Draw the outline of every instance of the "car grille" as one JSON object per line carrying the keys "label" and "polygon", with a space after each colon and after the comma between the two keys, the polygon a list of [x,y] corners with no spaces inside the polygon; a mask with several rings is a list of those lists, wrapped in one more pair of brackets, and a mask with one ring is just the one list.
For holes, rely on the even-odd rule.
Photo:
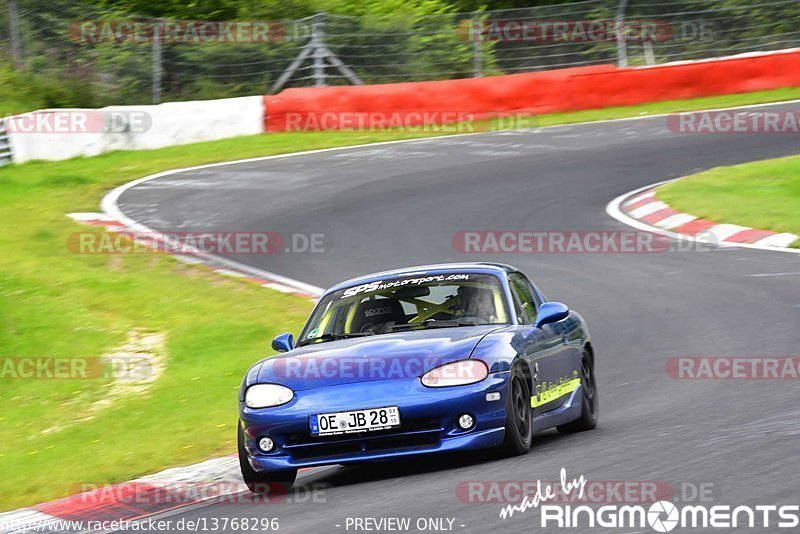
{"label": "car grille", "polygon": [[396,429],[382,432],[340,435],[327,437],[295,436],[286,443],[283,448],[290,453],[293,458],[297,460],[329,459],[337,457],[348,457],[353,455],[430,448],[438,444],[443,430],[435,420],[421,420],[419,421],[403,421],[400,431]]}

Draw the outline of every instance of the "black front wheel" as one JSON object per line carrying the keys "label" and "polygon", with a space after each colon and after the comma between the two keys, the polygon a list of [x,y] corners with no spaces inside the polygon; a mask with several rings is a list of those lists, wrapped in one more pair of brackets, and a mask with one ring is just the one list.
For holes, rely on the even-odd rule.
{"label": "black front wheel", "polygon": [[265,472],[258,472],[253,469],[248,460],[248,454],[244,444],[244,433],[239,423],[237,435],[239,464],[244,482],[250,491],[256,494],[285,494],[291,488],[295,481],[297,474],[297,469]]}
{"label": "black front wheel", "polygon": [[581,414],[580,418],[575,421],[557,427],[558,432],[566,434],[594,429],[597,425],[599,414],[599,400],[595,376],[594,363],[592,356],[588,352],[584,352],[581,361],[581,370],[582,404]]}
{"label": "black front wheel", "polygon": [[504,441],[500,448],[501,454],[505,456],[512,456],[526,454],[531,447],[533,432],[532,411],[530,406],[531,396],[529,383],[520,365],[515,365],[511,371],[506,392],[506,420]]}

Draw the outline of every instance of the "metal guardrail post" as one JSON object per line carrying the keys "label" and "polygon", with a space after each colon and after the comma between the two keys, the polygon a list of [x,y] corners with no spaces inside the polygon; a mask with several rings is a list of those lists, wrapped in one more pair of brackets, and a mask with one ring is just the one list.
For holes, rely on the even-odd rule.
{"label": "metal guardrail post", "polygon": [[324,33],[325,13],[317,13],[314,17],[311,27],[311,40],[313,52],[313,76],[314,86],[321,87],[326,85],[325,60]]}
{"label": "metal guardrail post", "polygon": [[655,55],[652,43],[650,40],[644,40],[642,44],[645,61],[646,65],[650,66],[655,65],[656,62]]}
{"label": "metal guardrail post", "polygon": [[162,39],[162,34],[164,31],[164,22],[158,21],[155,26],[155,30],[153,38],[152,49],[152,103],[157,104],[161,103],[161,90],[163,70],[162,62],[163,48],[162,50],[163,43],[166,39]]}
{"label": "metal guardrail post", "polygon": [[616,12],[615,22],[616,34],[617,56],[617,64],[620,68],[628,66],[627,45],[625,23],[625,16],[628,0],[619,0]]}
{"label": "metal guardrail post", "polygon": [[19,15],[16,0],[8,0],[9,27],[9,31],[11,46],[11,51],[13,62],[15,69],[19,69],[23,68],[23,61],[20,36],[19,31]]}
{"label": "metal guardrail post", "polygon": [[473,60],[473,77],[477,78],[482,76],[483,65],[482,48],[482,38],[483,34],[481,30],[483,22],[480,19],[470,20],[471,28],[469,34],[472,38]]}
{"label": "metal guardrail post", "polygon": [[323,28],[325,12],[310,17],[312,21],[310,38],[308,42],[269,90],[272,95],[281,90],[285,85],[298,70],[300,66],[306,59],[311,58],[313,63],[313,71],[312,78],[316,87],[326,86],[327,76],[325,72],[326,62],[337,70],[354,85],[363,85],[361,78],[335,54],[325,45]]}

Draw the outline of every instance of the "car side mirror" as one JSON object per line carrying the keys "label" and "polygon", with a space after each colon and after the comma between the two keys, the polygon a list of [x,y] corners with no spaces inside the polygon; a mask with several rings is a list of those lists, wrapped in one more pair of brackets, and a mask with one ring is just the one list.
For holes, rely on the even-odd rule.
{"label": "car side mirror", "polygon": [[569,316],[569,309],[565,304],[558,302],[547,302],[540,305],[534,326],[537,327],[541,327],[545,325],[563,320]]}
{"label": "car side mirror", "polygon": [[294,345],[293,335],[290,333],[283,333],[276,336],[272,341],[271,345],[272,349],[278,352],[287,352],[293,349]]}

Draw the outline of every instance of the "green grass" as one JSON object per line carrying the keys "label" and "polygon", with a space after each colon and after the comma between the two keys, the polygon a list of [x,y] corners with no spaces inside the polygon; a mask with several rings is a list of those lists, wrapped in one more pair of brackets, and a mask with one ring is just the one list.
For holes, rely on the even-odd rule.
{"label": "green grass", "polygon": [[800,99],[800,88],[782,88],[774,90],[691,99],[657,102],[635,106],[606,108],[602,109],[544,115],[540,117],[539,125],[544,126],[601,120],[682,112],[721,108]]}
{"label": "green grass", "polygon": [[[97,211],[100,197],[111,188],[139,177],[167,169],[265,155],[415,137],[421,133],[392,131],[371,133],[343,132],[260,135],[142,152],[121,152],[60,162],[32,162],[0,169],[0,268],[0,357],[98,356],[122,344],[133,329],[166,334],[168,358],[166,371],[147,394],[123,397],[90,420],[68,424],[107,394],[109,383],[103,380],[0,380],[0,511],[68,495],[77,483],[114,483],[172,466],[186,464],[235,451],[236,389],[247,366],[269,352],[268,342],[278,331],[297,331],[312,305],[307,300],[270,291],[240,280],[219,277],[202,267],[184,265],[169,257],[153,255],[124,256],[74,255],[65,244],[70,233],[87,230],[65,217],[70,212]],[[575,122],[788,99],[800,97],[800,88],[760,93],[539,117],[539,125]],[[66,423],[62,431],[44,431]],[[493,128],[486,122],[475,129]],[[447,131],[469,131],[459,126]]]}
{"label": "green grass", "polygon": [[[719,167],[663,186],[658,189],[658,197],[675,209],[717,222],[734,224],[779,232],[788,232],[800,235],[800,155],[727,167]],[[793,242],[792,247],[800,248],[800,239]]]}

